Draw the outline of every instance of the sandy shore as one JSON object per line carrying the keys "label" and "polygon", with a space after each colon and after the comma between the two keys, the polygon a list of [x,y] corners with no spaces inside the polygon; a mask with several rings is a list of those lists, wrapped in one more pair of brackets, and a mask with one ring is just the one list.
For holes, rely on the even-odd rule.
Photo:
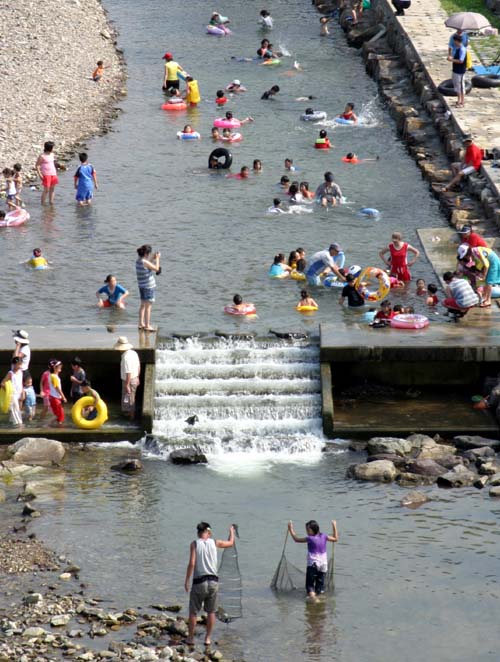
{"label": "sandy shore", "polygon": [[[11,167],[16,162],[22,163],[24,174],[30,175],[45,140],[53,140],[56,144],[55,152],[58,158],[69,155],[79,142],[101,131],[116,113],[112,107],[124,88],[125,77],[123,63],[116,47],[116,37],[98,0],[46,0],[41,3],[34,0],[18,0],[0,4],[0,23],[3,27],[0,48],[0,165]],[[98,84],[90,78],[98,60],[103,60],[106,68],[104,79]]]}

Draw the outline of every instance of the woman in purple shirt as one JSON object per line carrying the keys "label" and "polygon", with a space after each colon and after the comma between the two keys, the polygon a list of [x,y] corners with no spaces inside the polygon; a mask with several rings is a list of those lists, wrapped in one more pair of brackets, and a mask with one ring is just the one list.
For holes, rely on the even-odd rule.
{"label": "woman in purple shirt", "polygon": [[320,528],[318,524],[315,520],[311,520],[305,523],[307,537],[298,537],[295,531],[291,520],[288,524],[288,529],[293,540],[298,543],[307,543],[308,549],[307,560],[306,583],[306,589],[308,597],[314,598],[324,592],[325,588],[325,578],[327,571],[328,564],[327,551],[327,542],[337,542],[338,540],[336,521],[332,519],[332,535],[328,535],[320,532]]}

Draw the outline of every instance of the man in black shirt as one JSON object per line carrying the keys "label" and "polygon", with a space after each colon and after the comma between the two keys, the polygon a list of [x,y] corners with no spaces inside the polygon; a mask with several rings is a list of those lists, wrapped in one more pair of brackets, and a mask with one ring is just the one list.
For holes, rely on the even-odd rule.
{"label": "man in black shirt", "polygon": [[352,274],[347,274],[346,279],[346,284],[342,291],[341,296],[339,300],[340,305],[344,305],[344,300],[347,299],[348,305],[350,307],[358,307],[362,306],[366,303],[363,298],[356,288],[355,284],[356,280]]}
{"label": "man in black shirt", "polygon": [[280,89],[278,85],[274,85],[271,89],[263,93],[261,97],[261,99],[265,100],[269,99],[275,95],[280,91]]}

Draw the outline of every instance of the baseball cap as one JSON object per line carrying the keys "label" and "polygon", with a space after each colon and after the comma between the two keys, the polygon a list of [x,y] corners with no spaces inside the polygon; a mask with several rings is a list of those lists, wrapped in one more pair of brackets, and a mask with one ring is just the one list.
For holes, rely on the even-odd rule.
{"label": "baseball cap", "polygon": [[343,251],[342,250],[340,244],[336,243],[332,243],[331,245],[330,243],[329,250]]}
{"label": "baseball cap", "polygon": [[470,232],[472,232],[472,227],[469,225],[463,225],[461,229],[457,231],[460,234],[466,234]]}
{"label": "baseball cap", "polygon": [[163,59],[173,59],[173,55],[169,52],[168,52],[164,54]]}
{"label": "baseball cap", "polygon": [[233,85],[241,85],[240,80],[236,79],[233,80]]}

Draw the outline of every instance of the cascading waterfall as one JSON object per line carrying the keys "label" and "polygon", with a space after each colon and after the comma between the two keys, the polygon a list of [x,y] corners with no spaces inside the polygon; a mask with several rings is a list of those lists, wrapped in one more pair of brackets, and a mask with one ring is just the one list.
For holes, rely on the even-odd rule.
{"label": "cascading waterfall", "polygon": [[[322,433],[319,352],[317,343],[306,341],[203,339],[175,340],[157,351],[155,414],[153,433],[154,441],[144,448],[157,455],[167,455],[175,447],[197,444],[206,454],[252,452],[307,456],[319,456],[325,441]],[[193,426],[186,422],[191,417],[195,417]]]}

